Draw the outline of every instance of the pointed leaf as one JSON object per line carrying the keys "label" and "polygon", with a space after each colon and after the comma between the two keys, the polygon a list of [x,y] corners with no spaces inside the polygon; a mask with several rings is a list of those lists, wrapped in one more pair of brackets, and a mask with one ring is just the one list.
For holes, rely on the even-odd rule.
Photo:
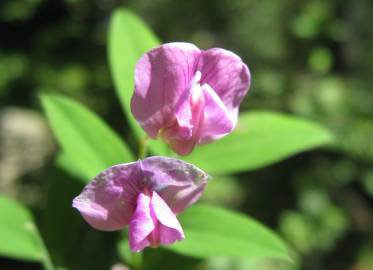
{"label": "pointed leaf", "polygon": [[[133,130],[140,141],[146,137],[145,133],[136,121],[131,112],[130,102],[134,89],[134,71],[137,60],[147,51],[154,47],[158,46],[160,42],[140,18],[128,10],[124,9],[117,9],[113,14],[110,21],[110,25],[108,41],[108,49],[110,66],[115,88],[125,113]],[[158,140],[156,141],[152,140],[148,145],[156,154],[167,155],[167,150],[165,144]]]}
{"label": "pointed leaf", "polygon": [[91,111],[77,102],[66,97],[55,95],[42,95],[41,100],[51,127],[65,155],[64,160],[66,164],[73,164],[74,168],[79,168],[80,173],[87,176],[86,181],[101,171],[115,164],[123,163],[133,161],[133,157],[130,151],[120,138],[104,121]]}
{"label": "pointed leaf", "polygon": [[42,261],[44,254],[42,245],[40,243],[40,237],[34,223],[30,212],[24,207],[15,201],[4,196],[0,196],[0,256],[4,256],[22,260],[38,261]]}
{"label": "pointed leaf", "polygon": [[255,259],[268,258],[272,258],[289,259],[288,249],[284,242],[274,233],[256,221],[248,217],[241,214],[220,208],[209,206],[194,206],[179,216],[186,238],[185,240],[168,247],[169,249],[182,254],[194,257],[242,257]]}
{"label": "pointed leaf", "polygon": [[332,142],[332,135],[328,130],[316,123],[295,117],[279,113],[262,111],[258,111],[241,114],[236,128],[233,133],[216,142],[196,148],[192,154],[183,159],[198,166],[212,174],[224,174],[250,170],[261,168],[282,160],[294,155],[326,144]]}

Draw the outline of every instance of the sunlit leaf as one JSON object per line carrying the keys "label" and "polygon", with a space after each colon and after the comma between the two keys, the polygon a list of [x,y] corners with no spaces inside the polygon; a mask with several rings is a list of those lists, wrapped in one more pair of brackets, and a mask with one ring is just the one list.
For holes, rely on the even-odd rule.
{"label": "sunlit leaf", "polygon": [[242,258],[220,257],[215,258],[210,258],[206,261],[204,270],[300,270],[299,263],[293,261],[289,261],[278,259],[271,259],[273,258],[265,259],[252,259]]}
{"label": "sunlit leaf", "polygon": [[[132,128],[139,140],[144,139],[146,135],[134,118],[131,112],[130,102],[134,89],[134,71],[137,60],[148,50],[161,44],[156,37],[140,18],[128,10],[124,9],[117,9],[111,17],[108,41],[108,49],[110,66],[115,88],[122,106]],[[166,147],[161,141],[151,141],[149,146],[155,153],[164,155],[167,153]]]}
{"label": "sunlit leaf", "polygon": [[71,164],[73,170],[78,168],[80,173],[87,176],[86,181],[108,167],[115,164],[133,161],[133,156],[128,148],[119,137],[104,121],[91,111],[79,103],[68,98],[55,95],[43,95],[41,100],[51,127],[56,137],[64,152],[64,160],[65,164]]}
{"label": "sunlit leaf", "polygon": [[86,181],[91,178],[91,174],[87,169],[86,171],[78,166],[73,159],[70,158],[69,155],[61,151],[57,154],[55,162],[57,166],[58,167],[64,170],[70,174],[71,175],[85,182]]}
{"label": "sunlit leaf", "polygon": [[332,136],[330,132],[318,124],[303,119],[274,112],[257,111],[241,114],[236,128],[233,133],[220,140],[207,145],[196,148],[192,154],[184,158],[187,161],[195,164],[210,173],[231,173],[256,169],[263,167],[282,160],[304,151],[319,147],[332,141]]}
{"label": "sunlit leaf", "polygon": [[169,249],[182,254],[195,257],[242,257],[255,259],[264,258],[274,258],[289,259],[288,248],[280,238],[274,233],[253,219],[238,213],[223,209],[210,206],[194,206],[178,217],[183,227],[186,239],[173,245],[169,246]]}
{"label": "sunlit leaf", "polygon": [[31,215],[27,209],[15,201],[4,196],[0,196],[0,256],[10,257],[15,259],[37,261],[42,261],[44,255],[42,246],[40,242],[40,237],[34,223]]}

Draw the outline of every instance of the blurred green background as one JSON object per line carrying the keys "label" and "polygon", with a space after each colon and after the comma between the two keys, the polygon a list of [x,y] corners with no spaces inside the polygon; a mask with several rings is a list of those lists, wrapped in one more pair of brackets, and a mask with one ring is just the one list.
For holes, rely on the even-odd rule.
{"label": "blurred green background", "polygon": [[[201,48],[222,47],[238,53],[251,69],[253,80],[250,92],[242,106],[242,110],[262,109],[286,112],[317,121],[330,128],[337,137],[337,142],[328,148],[301,154],[265,169],[235,175],[230,179],[219,179],[209,186],[203,200],[230,207],[234,207],[257,218],[278,231],[294,250],[295,264],[285,266],[272,262],[262,265],[226,259],[206,261],[199,269],[225,270],[270,269],[338,269],[373,270],[373,32],[373,2],[369,0],[332,0],[328,1],[264,0],[207,0],[203,1],[147,0],[126,1],[106,0],[85,1],[81,0],[50,1],[44,0],[1,0],[0,6],[0,192],[16,198],[31,208],[55,262],[70,269],[108,269],[117,260],[112,244],[117,236],[113,234],[103,234],[90,229],[70,207],[71,200],[83,186],[77,181],[66,181],[71,176],[56,168],[54,158],[57,147],[41,112],[38,95],[41,91],[65,94],[81,101],[104,117],[121,135],[126,136],[128,129],[114,91],[108,67],[106,41],[109,16],[115,7],[126,6],[142,17],[163,42],[186,41],[194,43]],[[0,269],[41,269],[39,265],[0,258]],[[201,262],[173,256],[173,260],[179,260],[187,270]]]}

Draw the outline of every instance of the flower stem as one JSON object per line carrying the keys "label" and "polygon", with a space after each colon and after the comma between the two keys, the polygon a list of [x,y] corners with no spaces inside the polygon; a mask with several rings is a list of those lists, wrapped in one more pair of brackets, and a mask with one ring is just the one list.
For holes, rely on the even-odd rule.
{"label": "flower stem", "polygon": [[149,139],[147,136],[145,137],[144,138],[140,140],[139,145],[139,149],[138,158],[141,159],[145,158],[147,154],[147,148]]}
{"label": "flower stem", "polygon": [[140,252],[136,254],[133,254],[132,256],[132,260],[131,264],[134,269],[138,270],[142,270],[143,268],[143,254],[144,253]]}

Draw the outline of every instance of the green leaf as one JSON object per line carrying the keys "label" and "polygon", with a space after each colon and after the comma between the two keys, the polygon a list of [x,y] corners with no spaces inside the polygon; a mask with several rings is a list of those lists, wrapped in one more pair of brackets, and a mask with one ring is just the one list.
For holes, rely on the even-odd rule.
{"label": "green leaf", "polygon": [[243,113],[239,119],[236,129],[232,134],[228,135],[222,139],[205,146],[197,147],[191,155],[184,158],[188,162],[193,163],[211,174],[224,174],[257,169],[285,159],[295,154],[315,148],[331,142],[333,137],[330,132],[318,124],[292,116],[273,112],[259,111],[254,112]]}
{"label": "green leaf", "polygon": [[207,257],[242,257],[255,259],[268,258],[274,258],[289,259],[288,248],[280,238],[274,233],[256,221],[248,217],[241,214],[220,208],[209,206],[199,206],[198,205],[189,209],[183,214],[178,217],[183,227],[186,239],[168,247],[170,249],[174,251],[185,255],[204,258]]}
{"label": "green leaf", "polygon": [[91,173],[87,170],[87,172],[86,172],[76,164],[74,160],[70,158],[67,154],[61,151],[57,155],[55,160],[55,164],[60,168],[64,170],[70,174],[72,176],[73,176],[82,181],[85,182],[92,177]]}
{"label": "green leaf", "polygon": [[205,263],[206,267],[202,268],[205,270],[265,270],[297,270],[301,269],[298,262],[294,260],[290,262],[290,261],[278,259],[258,259],[260,260],[252,259],[242,258],[220,257],[215,258],[209,258]]}
{"label": "green leaf", "polygon": [[43,248],[40,242],[40,237],[34,223],[31,215],[27,209],[15,201],[4,196],[0,196],[0,255],[17,259],[35,261],[42,261],[44,256]]}
{"label": "green leaf", "polygon": [[82,175],[86,175],[88,180],[104,169],[115,164],[133,161],[133,157],[130,151],[120,138],[104,121],[91,111],[77,102],[66,97],[54,95],[42,95],[41,100],[51,127],[66,156],[64,158],[66,164],[71,164],[73,170],[78,168]]}
{"label": "green leaf", "polygon": [[[141,140],[147,137],[145,133],[136,121],[131,112],[130,102],[134,89],[134,71],[137,60],[146,52],[152,48],[157,46],[161,43],[152,32],[139,17],[128,10],[124,9],[117,9],[113,14],[110,21],[110,25],[108,41],[108,49],[110,66],[115,88],[120,100],[122,106],[131,126],[137,137]],[[151,141],[149,146],[156,154],[166,155],[167,151],[165,144],[160,141]]]}

